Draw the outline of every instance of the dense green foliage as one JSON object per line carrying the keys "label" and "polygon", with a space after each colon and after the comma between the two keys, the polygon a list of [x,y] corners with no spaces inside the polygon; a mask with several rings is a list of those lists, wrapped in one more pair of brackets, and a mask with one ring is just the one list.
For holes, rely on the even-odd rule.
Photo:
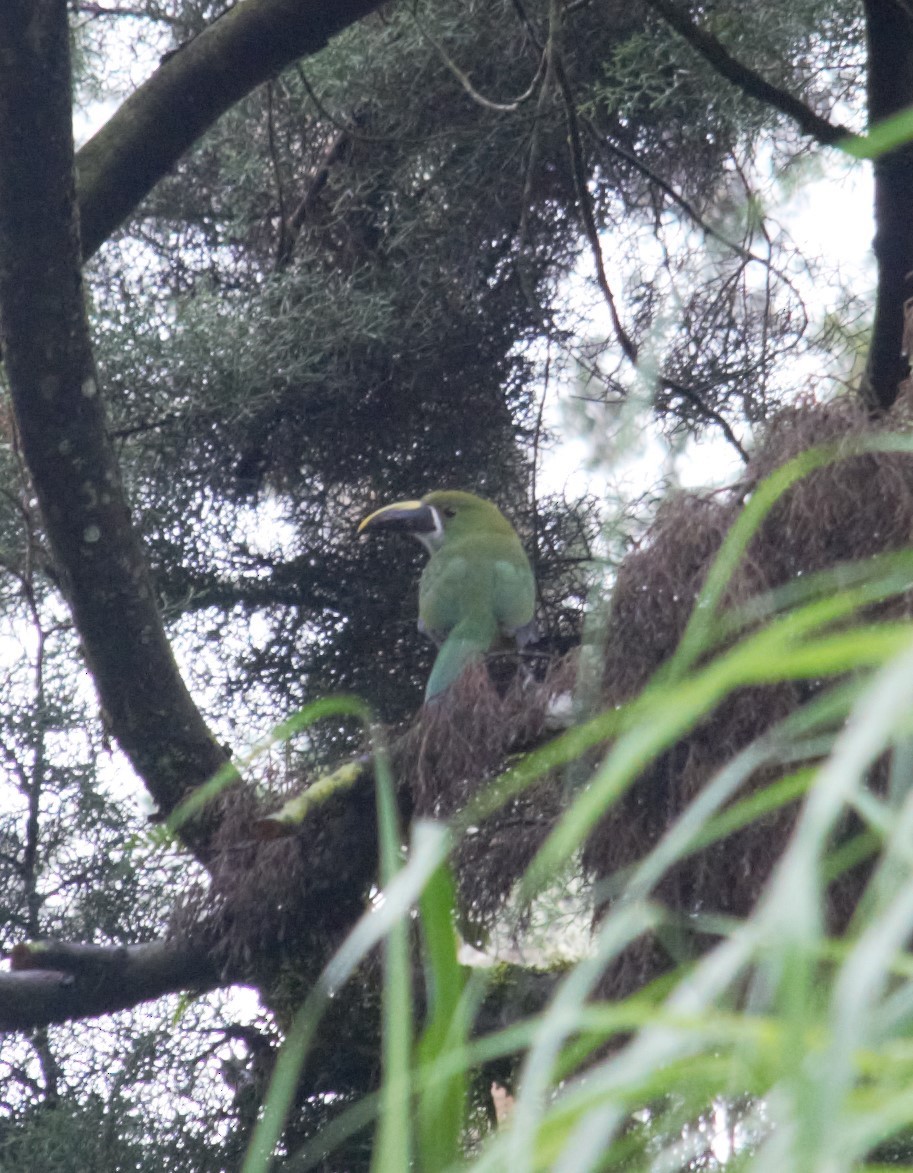
{"label": "dense green foliage", "polygon": [[[858,341],[859,300],[818,305],[810,292],[840,257],[808,258],[767,212],[807,150],[782,116],[737,92],[643,4],[446,0],[389,6],[261,89],[225,116],[93,261],[87,275],[99,373],[133,504],[179,659],[213,726],[239,751],[299,707],[329,693],[355,692],[391,723],[417,708],[433,653],[414,629],[419,549],[354,541],[356,522],[378,504],[438,487],[465,488],[494,498],[521,530],[539,579],[543,657],[578,644],[596,552],[627,550],[626,532],[598,541],[602,502],[542,493],[543,467],[558,444],[551,399],[577,393],[596,430],[645,399],[667,437],[742,436],[794,396],[812,363],[843,361]],[[696,618],[673,678],[577,726],[507,776],[518,792],[550,773],[565,787],[566,810],[524,881],[538,917],[561,903],[549,880],[581,891],[580,851],[605,808],[739,688],[799,679],[818,699],[763,743],[775,775],[742,806],[720,813],[756,760],[737,758],[631,873],[600,878],[616,900],[587,960],[560,973],[465,972],[457,961],[445,834],[418,824],[400,884],[314,983],[340,939],[315,935],[309,967],[278,955],[271,1008],[290,1045],[280,1053],[277,1028],[228,995],[162,1002],[103,1022],[42,1030],[5,1048],[0,1071],[0,1169],[228,1169],[264,1167],[248,1141],[272,1077],[262,1133],[283,1130],[289,1168],[405,1170],[410,1150],[426,1171],[465,1161],[481,1168],[717,1168],[742,1148],[764,1169],[848,1169],[912,1120],[907,1098],[907,990],[906,785],[874,799],[863,784],[877,754],[906,735],[907,624],[883,618],[842,641],[829,624],[904,590],[903,567],[876,565],[849,586],[839,574],[816,580],[800,598],[773,594],[758,605],[766,627],[719,631],[711,622],[724,588]],[[208,880],[156,831],[94,705],[9,426],[0,512],[0,606],[11,639],[0,712],[0,899],[4,948],[41,936],[124,945],[174,932],[173,904],[198,901]],[[863,29],[855,4],[749,5],[733,0],[703,15],[733,54],[823,112],[862,105]],[[704,923],[700,907],[664,907],[650,897],[663,876],[705,843],[809,790],[816,795],[758,913],[738,924]],[[86,107],[123,87],[133,45],[154,64],[219,16],[220,4],[149,0],[126,11],[74,4],[79,101]],[[707,957],[613,1004],[585,1002],[644,930],[674,941],[697,929],[722,935]],[[358,721],[336,716],[257,759],[252,774],[281,795],[300,763],[329,765],[364,736]],[[823,927],[828,879],[877,846],[886,849],[855,937],[837,943]],[[514,1078],[521,1055],[514,1130],[491,1128],[487,1081]],[[472,1013],[493,1001],[502,1009],[496,1027],[473,1038]],[[389,809],[382,836],[388,879],[397,870],[397,836]],[[423,974],[408,999],[409,945],[421,950]],[[843,806],[864,820],[866,835],[846,841]],[[594,749],[618,738],[586,789]],[[854,684],[821,693],[821,680],[849,673]],[[735,550],[725,547],[716,583],[734,571]],[[385,939],[386,986],[370,947]],[[465,817],[451,834],[471,841],[476,826]],[[759,504],[740,523],[743,536],[761,521]],[[358,891],[338,894],[339,908],[362,905]],[[403,926],[418,901],[416,942]],[[538,980],[559,991],[544,1010]],[[588,903],[570,901],[578,932]]]}
{"label": "dense green foliage", "polygon": [[[612,337],[600,338],[578,319],[594,314],[591,294],[569,298],[568,276],[589,262],[577,189],[581,181],[626,270],[636,263],[627,329],[639,347],[666,333],[657,405],[672,426],[705,426],[717,410],[731,420],[761,418],[792,383],[783,358],[798,346],[808,323],[800,297],[780,273],[793,254],[789,241],[744,212],[753,204],[742,185],[763,181],[746,160],[771,116],[743,99],[705,104],[714,80],[696,58],[638,8],[583,6],[554,36],[567,86],[530,87],[545,65],[547,9],[530,9],[526,26],[507,2],[441,6],[414,17],[408,8],[368,21],[234,110],[151,196],[139,219],[98,261],[94,279],[101,369],[164,596],[172,608],[207,612],[197,628],[225,638],[224,615],[258,614],[260,625],[244,670],[294,705],[340,685],[370,695],[388,717],[412,709],[428,652],[413,631],[412,562],[393,580],[388,552],[353,546],[350,531],[365,507],[439,485],[477,489],[507,506],[533,545],[553,641],[568,646],[582,581],[566,560],[590,554],[588,535],[559,502],[528,502],[532,462],[547,443],[537,412],[544,363],[599,373],[586,395],[611,398],[630,385]],[[808,26],[776,26],[782,68],[788,77],[815,76]],[[688,221],[664,193],[665,185],[736,240],[737,250],[680,240]],[[669,250],[652,274],[637,256],[649,231]],[[568,147],[568,106],[578,108],[579,159]],[[461,87],[452,67],[468,72],[474,92],[511,110],[492,109]],[[678,320],[669,324],[664,306],[672,291],[686,300]],[[273,530],[251,542],[265,514]],[[746,260],[758,240],[762,260]]]}

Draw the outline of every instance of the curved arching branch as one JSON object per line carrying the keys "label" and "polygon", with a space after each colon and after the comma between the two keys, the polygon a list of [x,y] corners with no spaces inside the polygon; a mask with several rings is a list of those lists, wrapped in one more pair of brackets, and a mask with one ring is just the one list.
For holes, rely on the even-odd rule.
{"label": "curved arching branch", "polygon": [[[15,0],[0,6],[0,222],[0,320],[5,364],[21,448],[40,503],[49,542],[102,705],[114,734],[157,803],[168,813],[186,793],[210,778],[228,760],[184,686],[163,626],[142,545],[132,522],[97,385],[83,293],[74,183],[69,44],[66,5],[56,0]],[[202,860],[207,857],[211,819],[184,827],[184,839]]]}
{"label": "curved arching branch", "polygon": [[[109,726],[155,800],[165,814],[228,762],[226,752],[211,733],[179,674],[161,619],[141,542],[133,526],[96,381],[80,276],[81,256],[91,254],[216,118],[278,68],[325,44],[331,35],[377,6],[377,0],[245,0],[167,60],[80,152],[78,212],[75,189],[67,10],[62,0],[11,0],[0,7],[0,159],[0,321],[4,357],[22,450],[39,499],[52,550]],[[205,817],[182,828],[182,837],[203,861],[207,858],[213,819]]]}
{"label": "curved arching branch", "polygon": [[79,203],[83,257],[88,258],[100,247],[202,134],[233,105],[285,67],[325,46],[331,37],[381,5],[381,0],[245,0],[227,11],[208,28],[165,59],[155,73],[124,102],[104,126],[80,150],[77,157]]}

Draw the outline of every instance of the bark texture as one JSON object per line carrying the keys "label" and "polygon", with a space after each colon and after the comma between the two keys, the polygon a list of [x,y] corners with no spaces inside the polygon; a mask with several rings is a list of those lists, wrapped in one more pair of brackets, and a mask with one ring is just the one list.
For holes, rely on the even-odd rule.
{"label": "bark texture", "polygon": [[[81,262],[122,222],[177,159],[224,111],[281,67],[326,43],[328,37],[378,5],[378,0],[245,0],[163,64],[80,153],[78,200],[76,189],[66,0],[4,0],[0,7],[0,336],[20,443],[41,506],[48,538],[109,725],[154,799],[166,813],[228,762],[225,750],[215,741],[181,679],[162,623],[145,555],[133,526],[95,375],[81,276]],[[13,973],[0,974],[0,1029],[25,1029],[115,1010],[189,986],[213,987],[233,980],[204,955],[155,945],[116,949],[44,944],[17,947]],[[209,861],[219,813],[209,808],[180,832],[200,860]],[[80,239],[79,210],[86,236]]]}
{"label": "bark texture", "polygon": [[[210,733],[179,675],[161,620],[143,550],[132,524],[115,455],[106,433],[104,410],[95,375],[83,294],[73,166],[66,0],[9,0],[0,7],[0,291],[0,324],[5,362],[21,445],[41,506],[49,541],[103,707],[117,739],[160,807],[169,812],[187,792],[211,777],[226,762],[226,754]],[[205,859],[208,829],[203,820],[185,829],[188,844]]]}
{"label": "bark texture", "polygon": [[[875,159],[875,230],[874,247],[878,268],[875,317],[862,394],[871,409],[883,411],[892,405],[910,368],[908,356],[904,352],[904,306],[913,293],[913,142]],[[870,126],[913,104],[913,9],[897,0],[865,0],[868,53],[868,101]]]}
{"label": "bark texture", "polygon": [[108,947],[53,941],[43,941],[15,947],[12,958],[12,972],[0,972],[0,1032],[32,1029],[77,1018],[92,1017],[135,1006],[139,1003],[193,987],[203,992],[227,982],[203,949],[173,948],[161,942],[121,947]]}
{"label": "bark texture", "polygon": [[78,153],[78,180],[83,255],[88,258],[122,224],[154,186],[205,131],[234,104],[287,65],[324,47],[332,36],[380,6],[381,0],[246,0],[232,8],[165,61]]}

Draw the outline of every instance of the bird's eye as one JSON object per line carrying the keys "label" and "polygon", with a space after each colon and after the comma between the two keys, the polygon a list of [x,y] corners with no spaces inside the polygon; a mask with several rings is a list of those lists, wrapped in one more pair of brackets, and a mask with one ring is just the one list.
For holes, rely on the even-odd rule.
{"label": "bird's eye", "polygon": [[456,514],[456,510],[451,507],[445,507],[443,510],[444,515],[448,518],[453,518]]}

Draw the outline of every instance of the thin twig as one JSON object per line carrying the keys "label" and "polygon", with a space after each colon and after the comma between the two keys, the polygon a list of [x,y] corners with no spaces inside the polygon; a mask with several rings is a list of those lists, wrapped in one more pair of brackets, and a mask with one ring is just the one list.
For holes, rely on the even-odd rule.
{"label": "thin twig", "polygon": [[276,146],[273,81],[269,81],[266,88],[267,141],[270,161],[274,177],[279,215],[279,238],[277,244],[277,269],[282,259],[289,252],[287,236],[288,232],[288,220],[286,212],[286,201],[283,180]]}
{"label": "thin twig", "polygon": [[332,167],[342,161],[352,142],[352,137],[348,131],[341,130],[327,148],[305,192],[288,221],[284,235],[284,246],[277,257],[277,270],[284,269],[291,260],[297,240],[315,207],[318,197],[328,184]]}
{"label": "thin twig", "polygon": [[446,131],[437,132],[433,134],[408,136],[403,134],[377,135],[367,134],[358,129],[358,123],[347,121],[329,109],[314,89],[301,65],[297,64],[295,68],[297,76],[319,115],[340,131],[349,135],[353,141],[381,145],[422,145],[442,139],[450,140],[452,136]]}
{"label": "thin twig", "polygon": [[[574,98],[562,61],[556,53],[551,67],[564,101],[571,161],[583,229],[590,248],[596,272],[597,283],[609,310],[616,338],[623,353],[630,363],[636,367],[639,356],[638,346],[622,323],[615,298],[605,270],[597,226],[587,185],[582,143]],[[660,374],[659,381],[663,387],[687,399],[700,410],[705,417],[718,425],[726,438],[735,448],[744,462],[748,462],[748,454],[721,413],[707,403],[697,391]]]}
{"label": "thin twig", "polygon": [[433,47],[446,67],[453,75],[473,101],[485,108],[500,113],[513,113],[534,94],[546,66],[545,53],[541,55],[536,71],[527,89],[515,99],[506,103],[494,101],[481,94],[473,85],[467,74],[461,70],[448,54],[443,46],[430,32],[418,18],[417,14],[412,12],[413,20],[420,33]]}
{"label": "thin twig", "polygon": [[546,399],[549,385],[551,369],[551,338],[547,342],[546,360],[533,437],[532,465],[530,490],[531,494],[533,529],[534,580],[539,584],[539,547],[540,521],[538,503],[538,464]]}
{"label": "thin twig", "polygon": [[736,436],[725,417],[703,399],[697,391],[664,375],[660,375],[660,382],[664,388],[675,393],[691,402],[705,417],[717,424],[730,444],[735,448],[743,462],[747,464],[749,460],[749,455]]}
{"label": "thin twig", "polygon": [[123,7],[113,7],[81,0],[77,0],[74,7],[77,14],[85,14],[91,17],[128,17],[166,24],[172,27],[177,27],[180,23],[179,19],[164,13],[151,13],[147,10],[141,8]]}
{"label": "thin twig", "polygon": [[183,417],[178,412],[170,412],[160,418],[148,421],[142,421],[132,425],[126,425],[122,427],[109,429],[109,438],[121,440],[172,426],[181,421]]}
{"label": "thin twig", "polygon": [[574,100],[562,63],[556,58],[554,72],[564,101],[573,174],[577,191],[578,203],[582,224],[593,258],[598,286],[609,309],[616,338],[624,354],[632,364],[637,364],[638,347],[623,325],[604,265],[597,227],[587,186],[582,144]]}
{"label": "thin twig", "polygon": [[798,297],[798,292],[788,275],[773,264],[769,257],[765,258],[727,236],[705,219],[694,205],[661,176],[634,154],[602,134],[590,119],[578,115],[580,123],[587,132],[591,140],[597,147],[616,156],[637,170],[649,182],[653,184],[689,217],[696,226],[708,236],[745,259],[761,265],[772,273]]}

